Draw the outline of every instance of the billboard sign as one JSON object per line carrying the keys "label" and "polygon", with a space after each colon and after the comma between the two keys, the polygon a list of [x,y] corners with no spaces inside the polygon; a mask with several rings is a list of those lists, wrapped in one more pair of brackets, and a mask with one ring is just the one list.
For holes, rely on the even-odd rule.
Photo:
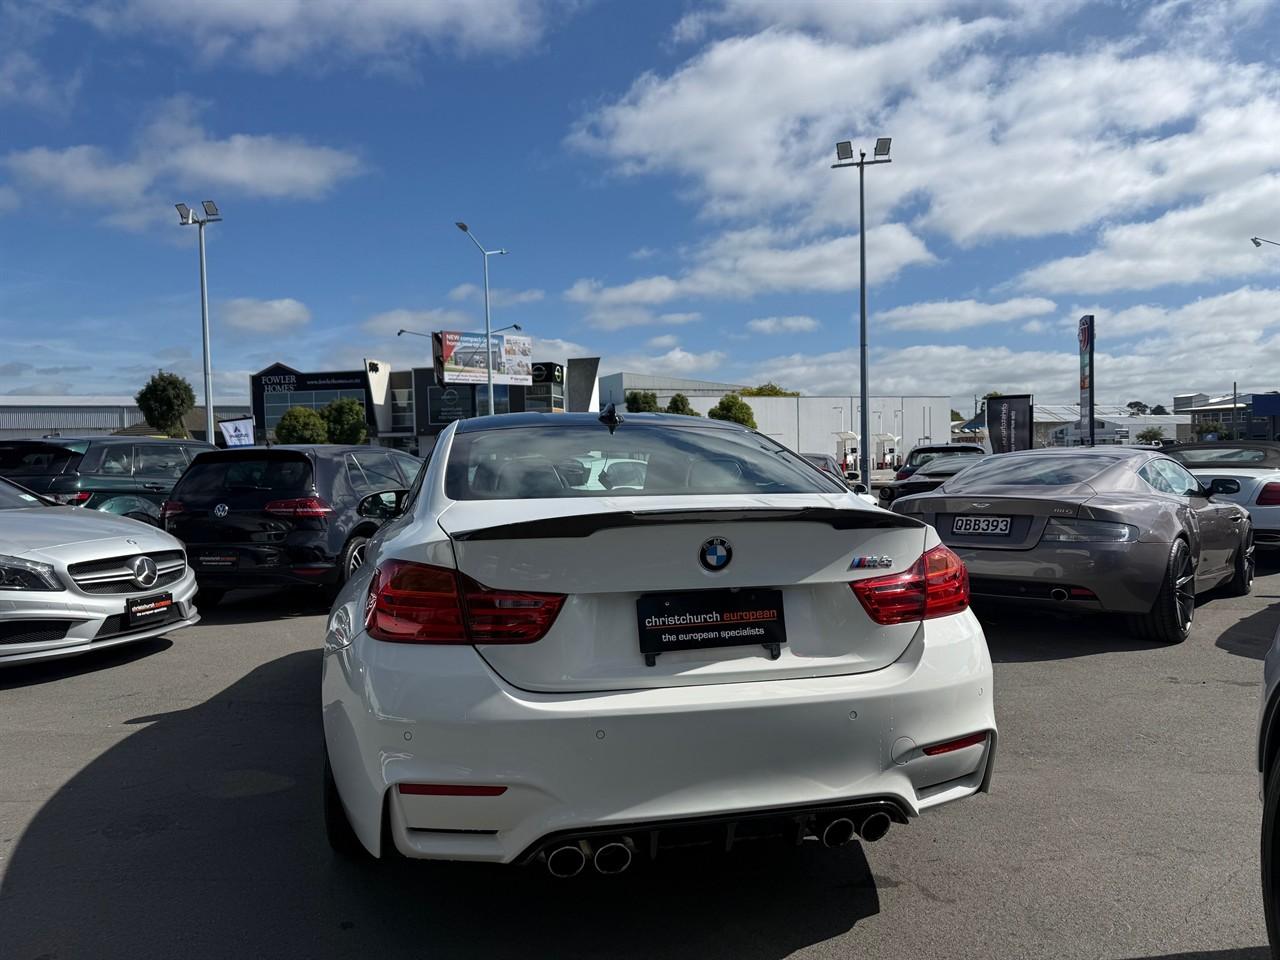
{"label": "billboard sign", "polygon": [[1031,449],[1033,445],[1033,399],[1031,395],[990,397],[986,402],[986,420],[992,453],[1003,453]]}
{"label": "billboard sign", "polygon": [[1095,441],[1094,396],[1094,369],[1095,319],[1094,315],[1083,315],[1079,322],[1078,333],[1080,368],[1080,432],[1082,443],[1087,439],[1087,445],[1093,446]]}
{"label": "billboard sign", "polygon": [[[452,331],[441,331],[434,339],[439,355],[437,366],[442,373],[444,382],[456,384],[482,384],[488,382],[484,334]],[[509,385],[532,385],[532,338],[510,334],[493,334],[490,339],[489,362],[492,366],[494,384]]]}

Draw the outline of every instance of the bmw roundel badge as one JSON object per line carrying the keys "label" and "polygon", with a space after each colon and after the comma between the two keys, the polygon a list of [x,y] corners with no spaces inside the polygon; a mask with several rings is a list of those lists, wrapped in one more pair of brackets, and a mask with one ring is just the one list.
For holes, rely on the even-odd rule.
{"label": "bmw roundel badge", "polygon": [[726,568],[732,559],[733,551],[730,543],[725,538],[713,538],[706,541],[700,548],[699,559],[702,566],[708,571],[717,572]]}

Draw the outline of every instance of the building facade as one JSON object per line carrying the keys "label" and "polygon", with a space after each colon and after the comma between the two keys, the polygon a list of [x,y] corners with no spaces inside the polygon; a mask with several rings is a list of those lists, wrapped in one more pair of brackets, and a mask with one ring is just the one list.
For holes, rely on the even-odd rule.
{"label": "building facade", "polygon": [[[0,395],[0,440],[44,437],[48,435],[77,436],[82,437],[113,434],[145,428],[145,418],[132,397],[106,396],[40,396]],[[250,412],[247,404],[215,403],[215,420],[243,417]],[[196,439],[204,439],[204,406],[198,406],[186,418],[189,434]]]}

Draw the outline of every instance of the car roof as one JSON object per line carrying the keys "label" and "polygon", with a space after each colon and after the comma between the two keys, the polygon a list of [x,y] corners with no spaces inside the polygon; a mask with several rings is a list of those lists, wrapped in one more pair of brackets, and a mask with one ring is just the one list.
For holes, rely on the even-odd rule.
{"label": "car roof", "polygon": [[[608,429],[600,420],[602,414],[594,412],[586,413],[534,413],[501,414],[470,418],[458,421],[457,433],[467,433],[534,426],[568,427],[575,426],[591,426],[598,429]],[[748,428],[734,422],[676,414],[650,413],[635,413],[617,411],[621,422],[619,429],[625,430],[626,423],[646,424],[652,426],[667,426],[685,429],[708,429],[747,432]]]}
{"label": "car roof", "polygon": [[272,444],[210,449],[203,452],[199,455],[211,459],[229,457],[245,453],[294,452],[322,457],[334,457],[349,453],[375,451],[380,452],[402,452],[379,446],[367,445],[317,444]]}
{"label": "car roof", "polygon": [[54,445],[71,442],[89,442],[110,445],[146,443],[148,442],[189,444],[205,447],[213,447],[204,441],[188,438],[174,438],[138,436],[93,435],[87,436],[50,436],[1,440],[0,443],[42,443]]}
{"label": "car roof", "polygon": [[926,452],[959,449],[985,450],[981,445],[975,442],[960,442],[958,443],[928,444],[919,445],[912,448],[908,453],[920,451]]}
{"label": "car roof", "polygon": [[[1168,449],[1167,455],[1191,468],[1211,468],[1217,466],[1247,467],[1273,469],[1280,465],[1280,442],[1257,440],[1240,440],[1238,441],[1222,441],[1187,443]],[[1255,462],[1243,462],[1226,459],[1218,461],[1214,460],[1183,462],[1181,458],[1186,451],[1205,450],[1250,450],[1258,450],[1264,453],[1263,460]]]}

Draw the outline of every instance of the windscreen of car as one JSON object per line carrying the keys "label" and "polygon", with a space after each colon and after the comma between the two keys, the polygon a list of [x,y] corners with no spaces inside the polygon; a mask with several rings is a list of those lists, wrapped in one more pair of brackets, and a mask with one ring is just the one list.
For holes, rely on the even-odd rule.
{"label": "windscreen of car", "polygon": [[[1212,465],[1260,466],[1267,462],[1269,452],[1266,448],[1241,446],[1237,447],[1174,449],[1168,451],[1168,455],[1190,467]],[[1272,459],[1277,461],[1276,465],[1280,467],[1280,453],[1272,454]]]}
{"label": "windscreen of car", "polygon": [[906,466],[918,468],[937,459],[958,456],[973,456],[975,451],[958,449],[930,450],[926,449],[911,451],[906,461]]}
{"label": "windscreen of car", "polygon": [[454,500],[571,498],[576,497],[848,492],[794,454],[762,435],[737,431],[624,424],[612,437],[604,426],[586,425],[535,427],[459,433],[454,437],[446,470],[446,494]]}
{"label": "windscreen of car", "polygon": [[227,494],[262,493],[265,499],[303,495],[311,488],[312,464],[304,454],[250,455],[233,457],[222,456],[196,459],[183,476],[173,494],[174,498],[185,502],[219,498]]}
{"label": "windscreen of car", "polygon": [[398,472],[390,454],[382,451],[371,450],[347,454],[345,458],[349,482],[358,496],[363,496],[371,493],[399,488],[403,487],[403,481]]}
{"label": "windscreen of car", "polygon": [[958,456],[947,456],[936,462],[931,462],[918,471],[920,475],[949,475],[957,473],[979,462],[984,458],[978,455],[966,454]]}
{"label": "windscreen of car", "polygon": [[993,486],[1064,486],[1087,482],[1118,462],[1116,458],[1102,455],[1077,454],[1038,454],[1033,456],[995,457],[974,465],[949,481],[945,488],[950,492]]}
{"label": "windscreen of car", "polygon": [[62,473],[73,460],[78,462],[87,447],[87,443],[61,445],[42,442],[9,442],[0,444],[0,475],[27,476],[49,476]]}
{"label": "windscreen of car", "polygon": [[49,506],[48,502],[38,497],[16,485],[0,479],[0,510]]}

